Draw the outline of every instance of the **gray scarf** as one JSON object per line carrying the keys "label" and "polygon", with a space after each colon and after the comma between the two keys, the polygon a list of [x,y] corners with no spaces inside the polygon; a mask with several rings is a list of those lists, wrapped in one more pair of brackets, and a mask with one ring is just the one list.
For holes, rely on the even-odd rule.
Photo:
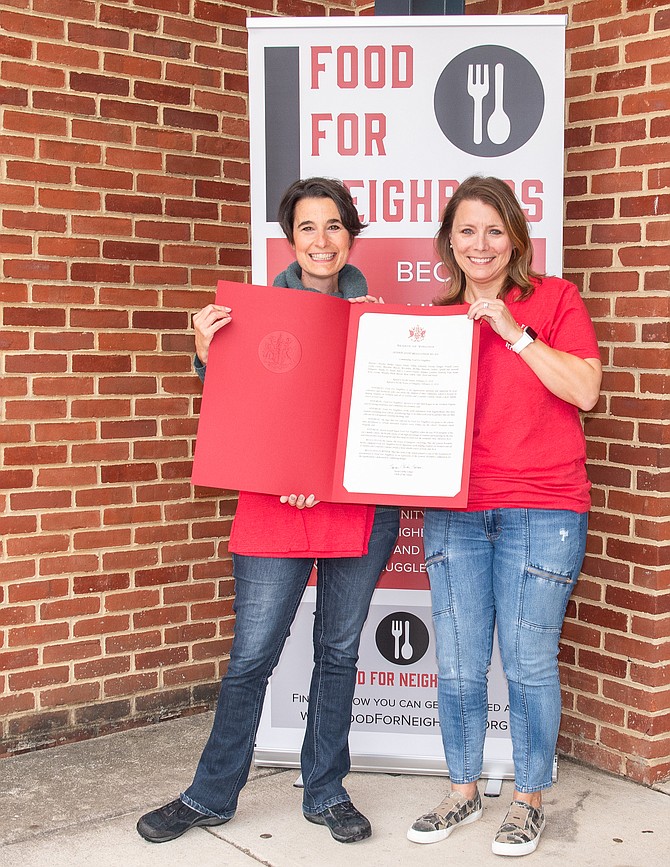
{"label": "gray scarf", "polygon": [[[368,294],[368,288],[366,280],[361,271],[352,265],[345,264],[338,274],[338,295],[346,299],[358,297]],[[319,291],[304,286],[301,279],[302,275],[300,266],[295,260],[284,271],[277,275],[273,281],[273,286],[311,291]]]}

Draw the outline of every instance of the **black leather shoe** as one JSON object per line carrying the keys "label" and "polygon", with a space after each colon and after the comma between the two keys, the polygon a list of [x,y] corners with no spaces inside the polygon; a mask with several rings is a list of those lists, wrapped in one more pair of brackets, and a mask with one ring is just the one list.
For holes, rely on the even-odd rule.
{"label": "black leather shoe", "polygon": [[179,837],[191,828],[199,826],[214,826],[223,824],[229,820],[203,814],[196,811],[177,799],[156,810],[148,813],[141,817],[137,824],[137,831],[147,841],[157,843],[170,841]]}
{"label": "black leather shoe", "polygon": [[329,829],[333,838],[339,842],[346,843],[359,841],[371,837],[372,831],[369,820],[356,809],[351,801],[344,801],[315,814],[303,813],[307,820],[315,824],[326,825]]}

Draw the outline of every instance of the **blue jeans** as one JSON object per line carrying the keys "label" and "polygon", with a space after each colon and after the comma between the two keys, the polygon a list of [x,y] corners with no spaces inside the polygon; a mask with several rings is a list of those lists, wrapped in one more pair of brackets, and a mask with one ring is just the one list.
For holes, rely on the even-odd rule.
{"label": "blue jeans", "polygon": [[[314,564],[313,558],[267,558],[233,555],[235,582],[235,633],[228,669],[222,682],[213,726],[190,787],[181,796],[182,802],[203,813],[229,819],[233,816],[252,761],[255,740],[268,680],[279,659]],[[314,663],[309,693],[306,729],[301,755],[304,813],[315,813],[349,798],[341,782],[350,769],[348,742],[360,637],[377,580],[392,552],[398,532],[398,508],[377,508],[367,556],[320,559],[317,564],[317,595],[313,635]]]}
{"label": "blue jeans", "polygon": [[577,580],[585,552],[587,515],[563,510],[523,509],[496,509],[469,513],[443,510],[426,510],[424,533],[425,556],[430,583],[438,664],[438,706],[444,748],[452,782],[459,784],[472,783],[481,775],[488,712],[487,679],[496,621],[502,661],[509,688],[510,721],[516,789],[524,794],[551,787],[553,759],[560,724],[561,700],[557,657],[560,633],[568,601]]}

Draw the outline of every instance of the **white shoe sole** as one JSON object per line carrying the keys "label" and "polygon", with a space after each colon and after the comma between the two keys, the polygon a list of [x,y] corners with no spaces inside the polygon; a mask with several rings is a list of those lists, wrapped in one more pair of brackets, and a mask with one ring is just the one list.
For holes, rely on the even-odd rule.
{"label": "white shoe sole", "polygon": [[451,826],[447,828],[434,831],[423,831],[415,830],[412,826],[407,833],[407,839],[413,842],[421,844],[428,844],[438,842],[447,838],[455,829],[472,823],[480,819],[483,813],[482,808],[455,825]]}
{"label": "white shoe sole", "polygon": [[520,843],[516,844],[510,843],[501,843],[494,840],[492,843],[492,852],[497,855],[514,857],[518,856],[522,856],[533,853],[537,848],[545,823],[543,823],[538,832],[537,836],[532,840],[526,843]]}

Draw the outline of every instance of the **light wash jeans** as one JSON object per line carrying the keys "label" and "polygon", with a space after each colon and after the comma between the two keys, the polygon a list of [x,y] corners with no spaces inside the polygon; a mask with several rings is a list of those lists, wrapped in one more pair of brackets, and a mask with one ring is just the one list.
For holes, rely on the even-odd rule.
{"label": "light wash jeans", "polygon": [[[223,678],[212,730],[199,762],[192,785],[180,796],[183,802],[202,813],[230,819],[236,809],[239,794],[247,779],[268,679],[278,661],[314,564],[313,558],[265,558],[233,555],[235,586],[235,633],[227,673]],[[348,741],[360,637],[376,583],[392,552],[398,532],[399,516],[397,508],[378,507],[366,556],[322,559],[317,562],[317,599],[313,634],[314,664],[309,693],[306,729],[301,755],[304,813],[314,813],[349,799],[342,782],[350,768]]]}
{"label": "light wash jeans", "polygon": [[560,633],[568,601],[576,583],[585,553],[587,515],[563,510],[519,509],[496,509],[469,513],[430,509],[425,512],[424,545],[430,585],[438,662],[438,707],[446,759],[452,781],[461,785],[477,780],[481,774],[488,712],[487,679],[496,622],[503,666],[509,686],[510,721],[516,789],[525,794],[551,787],[553,759],[560,724],[561,698],[557,658]]}

